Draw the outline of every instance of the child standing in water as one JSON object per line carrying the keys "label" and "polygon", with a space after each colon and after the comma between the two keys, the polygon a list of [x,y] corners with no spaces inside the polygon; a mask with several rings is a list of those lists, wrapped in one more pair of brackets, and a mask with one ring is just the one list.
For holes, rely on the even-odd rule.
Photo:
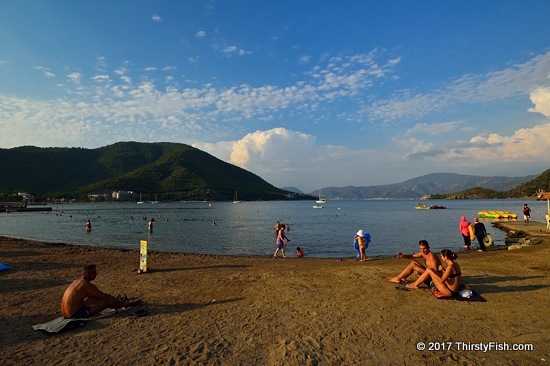
{"label": "child standing in water", "polygon": [[357,240],[359,253],[359,261],[366,261],[366,240],[364,236],[363,230],[359,230],[355,236],[355,240]]}

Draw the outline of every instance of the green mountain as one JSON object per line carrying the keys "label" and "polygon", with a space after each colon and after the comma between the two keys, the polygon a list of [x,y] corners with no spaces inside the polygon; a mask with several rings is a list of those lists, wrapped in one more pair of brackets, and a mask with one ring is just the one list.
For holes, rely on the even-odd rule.
{"label": "green mountain", "polygon": [[550,191],[550,168],[542,173],[537,177],[514,188],[505,192],[505,196],[507,197],[536,198],[539,191]]}
{"label": "green mountain", "polygon": [[285,199],[291,197],[312,199],[312,197],[294,195],[273,186],[254,174],[236,166],[222,161],[205,152],[184,144],[170,143],[152,143],[121,142],[96,149],[72,148],[42,148],[27,146],[8,149],[0,149],[0,171],[4,172],[0,177],[0,191],[5,197],[16,192],[30,192],[39,199],[54,197],[76,198],[85,201],[90,193],[101,191],[133,191],[137,196],[141,193],[144,200],[231,200],[237,190],[240,200],[262,200]]}

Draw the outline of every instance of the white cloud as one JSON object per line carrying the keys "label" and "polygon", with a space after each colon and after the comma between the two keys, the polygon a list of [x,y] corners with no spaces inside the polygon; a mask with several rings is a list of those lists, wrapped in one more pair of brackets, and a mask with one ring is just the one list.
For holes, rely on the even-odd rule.
{"label": "white cloud", "polygon": [[81,77],[82,77],[81,73],[74,72],[69,74],[68,73],[67,78],[70,80],[74,83],[76,84],[80,84]]}
{"label": "white cloud", "polygon": [[337,175],[344,185],[358,184],[368,181],[368,177],[375,168],[377,158],[382,158],[378,155],[393,155],[371,150],[351,150],[343,146],[323,145],[318,144],[315,136],[283,128],[276,128],[268,130],[253,132],[236,141],[224,141],[216,143],[196,143],[192,145],[221,159],[254,172],[272,184],[279,187],[295,185],[309,193],[320,186],[325,187],[331,185]]}
{"label": "white cloud", "polygon": [[[460,103],[483,103],[497,101],[520,95],[529,95],[535,86],[542,87],[550,87],[550,81],[548,75],[550,71],[550,52],[534,57],[526,62],[503,70],[493,72],[483,75],[465,75],[450,83],[447,87],[426,93],[415,93],[410,90],[405,90],[398,93],[390,99],[378,100],[360,112],[371,118],[390,120],[409,117],[420,117],[436,111],[440,111]],[[393,60],[389,64],[394,65]]]}
{"label": "white cloud", "polygon": [[388,64],[394,65],[399,63],[401,61],[401,57],[399,57],[397,58],[388,60]]}
{"label": "white cloud", "polygon": [[225,48],[224,46],[223,52],[226,53],[233,53],[237,52],[237,47],[235,46],[226,46]]}
{"label": "white cloud", "polygon": [[[451,164],[455,170],[459,168],[465,169],[472,168],[473,161],[477,167],[503,164],[512,161],[518,165],[547,165],[550,148],[550,119],[541,124],[528,128],[521,128],[508,135],[504,135],[494,132],[475,136],[467,141],[454,141],[449,144],[438,144],[425,142],[414,138],[407,140],[395,140],[396,144],[409,150],[405,157],[411,159],[428,159],[433,163],[443,166]],[[529,111],[537,112],[545,115],[549,114],[550,88],[537,88],[531,95],[531,99],[536,106]],[[418,124],[407,132],[427,132],[439,125]],[[443,126],[442,132],[450,132],[461,124],[460,122],[452,122]]]}
{"label": "white cloud", "polygon": [[298,62],[301,64],[307,64],[311,62],[311,56],[305,55],[303,55],[299,57]]}
{"label": "white cloud", "polygon": [[[194,81],[167,73],[165,77],[152,80],[146,71],[156,71],[156,67],[134,71],[129,63],[110,72],[104,56],[97,59],[96,66],[104,71],[88,76],[79,72],[67,73],[67,94],[56,99],[19,98],[0,94],[0,147],[14,147],[32,143],[39,146],[70,146],[97,147],[122,140],[191,142],[207,140],[196,145],[223,159],[247,168],[276,186],[296,185],[300,188],[313,190],[312,183],[323,187],[332,185],[336,176],[342,184],[363,185],[390,183],[407,172],[411,178],[427,172],[463,169],[470,174],[473,165],[489,168],[505,164],[511,158],[523,165],[542,164],[547,161],[550,128],[547,122],[506,133],[488,124],[476,137],[470,138],[475,131],[462,120],[439,123],[418,123],[395,138],[393,148],[365,150],[318,144],[315,136],[278,126],[288,126],[298,119],[310,124],[309,132],[326,122],[336,129],[356,117],[356,121],[367,124],[360,114],[373,85],[392,78],[400,58],[383,62],[381,53],[372,52],[359,55],[332,57],[326,55],[311,66],[310,71],[292,83],[280,85],[247,85],[220,87],[216,84],[181,88],[179,84],[200,85]],[[370,102],[372,116],[399,118],[407,113],[422,115],[436,109],[444,109],[456,102],[478,103],[478,98],[489,100],[507,95],[518,96],[519,91],[528,90],[534,106],[529,110],[548,117],[550,94],[545,78],[532,78],[530,83],[518,78],[543,74],[545,57],[536,57],[531,61],[502,72],[481,77],[467,76],[460,78],[447,88],[423,94],[403,91],[389,103],[385,100]],[[509,91],[490,96],[491,83]],[[259,131],[248,134],[250,122]],[[456,136],[450,144],[445,138],[445,134]],[[171,71],[174,66],[165,66],[162,70]],[[52,72],[41,65],[37,70]],[[238,46],[228,51],[238,53]]]}
{"label": "white cloud", "polygon": [[108,75],[96,75],[90,78],[93,80],[99,82],[105,82],[110,80],[108,79],[110,79]]}
{"label": "white cloud", "polygon": [[528,110],[531,112],[536,112],[541,114],[549,118],[550,118],[550,87],[541,87],[534,90],[531,94],[530,98],[535,107]]}
{"label": "white cloud", "polygon": [[205,32],[201,30],[201,31],[196,32],[195,37],[201,39],[199,38],[203,38],[206,37],[207,33],[206,35],[206,32]]}
{"label": "white cloud", "polygon": [[161,22],[162,20],[162,18],[161,17],[157,15],[153,15],[151,19],[154,21],[152,22]]}
{"label": "white cloud", "polygon": [[45,76],[47,78],[51,78],[55,77],[55,74],[48,69],[48,68],[40,66],[37,66],[36,69],[42,72],[43,76]]}
{"label": "white cloud", "polygon": [[449,121],[451,122],[435,123],[431,124],[423,123],[416,124],[413,128],[409,129],[406,133],[407,135],[419,133],[422,134],[436,135],[453,132],[464,122],[460,121]]}

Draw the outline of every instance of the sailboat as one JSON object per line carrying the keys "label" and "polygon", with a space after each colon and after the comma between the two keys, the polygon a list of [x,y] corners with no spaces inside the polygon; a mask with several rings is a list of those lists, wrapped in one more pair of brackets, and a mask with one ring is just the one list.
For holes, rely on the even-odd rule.
{"label": "sailboat", "polygon": [[146,202],[142,201],[142,196],[140,192],[140,200],[136,203],[139,204],[143,204]]}
{"label": "sailboat", "polygon": [[237,191],[235,191],[235,193],[233,203],[240,203],[242,202],[238,200]]}
{"label": "sailboat", "polygon": [[316,203],[321,204],[322,204],[326,203],[326,199],[322,198],[321,197],[321,189],[319,189],[319,197],[317,201],[316,199]]}

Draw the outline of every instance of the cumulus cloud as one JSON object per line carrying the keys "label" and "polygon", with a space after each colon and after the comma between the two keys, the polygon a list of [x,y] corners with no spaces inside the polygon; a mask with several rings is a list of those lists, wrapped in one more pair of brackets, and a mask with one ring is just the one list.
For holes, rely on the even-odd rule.
{"label": "cumulus cloud", "polygon": [[162,20],[162,18],[161,17],[157,15],[153,15],[152,18],[153,22],[161,22]]}
{"label": "cumulus cloud", "polygon": [[540,87],[531,92],[530,98],[535,107],[528,110],[531,112],[536,112],[541,114],[549,118],[550,118],[550,87]]}
{"label": "cumulus cloud", "polygon": [[224,141],[216,143],[196,143],[192,145],[230,163],[254,172],[271,183],[279,187],[295,185],[309,193],[320,186],[331,186],[335,176],[340,177],[342,181],[349,185],[368,181],[370,173],[377,170],[381,172],[386,170],[376,168],[376,161],[384,155],[390,157],[393,153],[381,152],[374,150],[353,150],[342,146],[326,145],[318,144],[316,136],[279,127],[268,130],[259,130],[248,134],[236,141]]}
{"label": "cumulus cloud", "polygon": [[[543,123],[529,128],[521,128],[508,135],[495,132],[475,136],[466,141],[457,140],[447,144],[437,144],[423,141],[413,137],[407,140],[397,138],[394,142],[398,145],[409,150],[405,156],[409,159],[429,159],[434,163],[443,165],[452,163],[454,168],[460,167],[465,168],[470,167],[474,161],[477,166],[492,165],[512,160],[518,164],[539,164],[547,162],[548,151],[550,150],[550,119]],[[531,100],[535,106],[530,111],[540,113],[548,117],[550,116],[550,88],[538,88],[531,93]],[[417,132],[425,134],[438,126],[442,127],[441,131],[450,132],[459,126],[462,122],[451,122],[447,124],[433,125],[419,124],[407,131],[409,133]]]}
{"label": "cumulus cloud", "polygon": [[464,153],[475,157],[479,160],[493,159],[500,157],[503,159],[511,159],[528,162],[532,159],[546,159],[550,148],[550,88],[538,88],[531,93],[531,100],[535,106],[529,111],[541,113],[547,117],[547,122],[530,128],[523,128],[519,129],[509,136],[505,136],[497,133],[491,133],[486,137],[480,136],[476,136],[471,139],[472,147]]}
{"label": "cumulus cloud", "polygon": [[207,33],[206,35],[206,32],[205,32],[201,30],[201,31],[196,32],[195,37],[201,39],[199,38],[203,38],[206,37]]}

